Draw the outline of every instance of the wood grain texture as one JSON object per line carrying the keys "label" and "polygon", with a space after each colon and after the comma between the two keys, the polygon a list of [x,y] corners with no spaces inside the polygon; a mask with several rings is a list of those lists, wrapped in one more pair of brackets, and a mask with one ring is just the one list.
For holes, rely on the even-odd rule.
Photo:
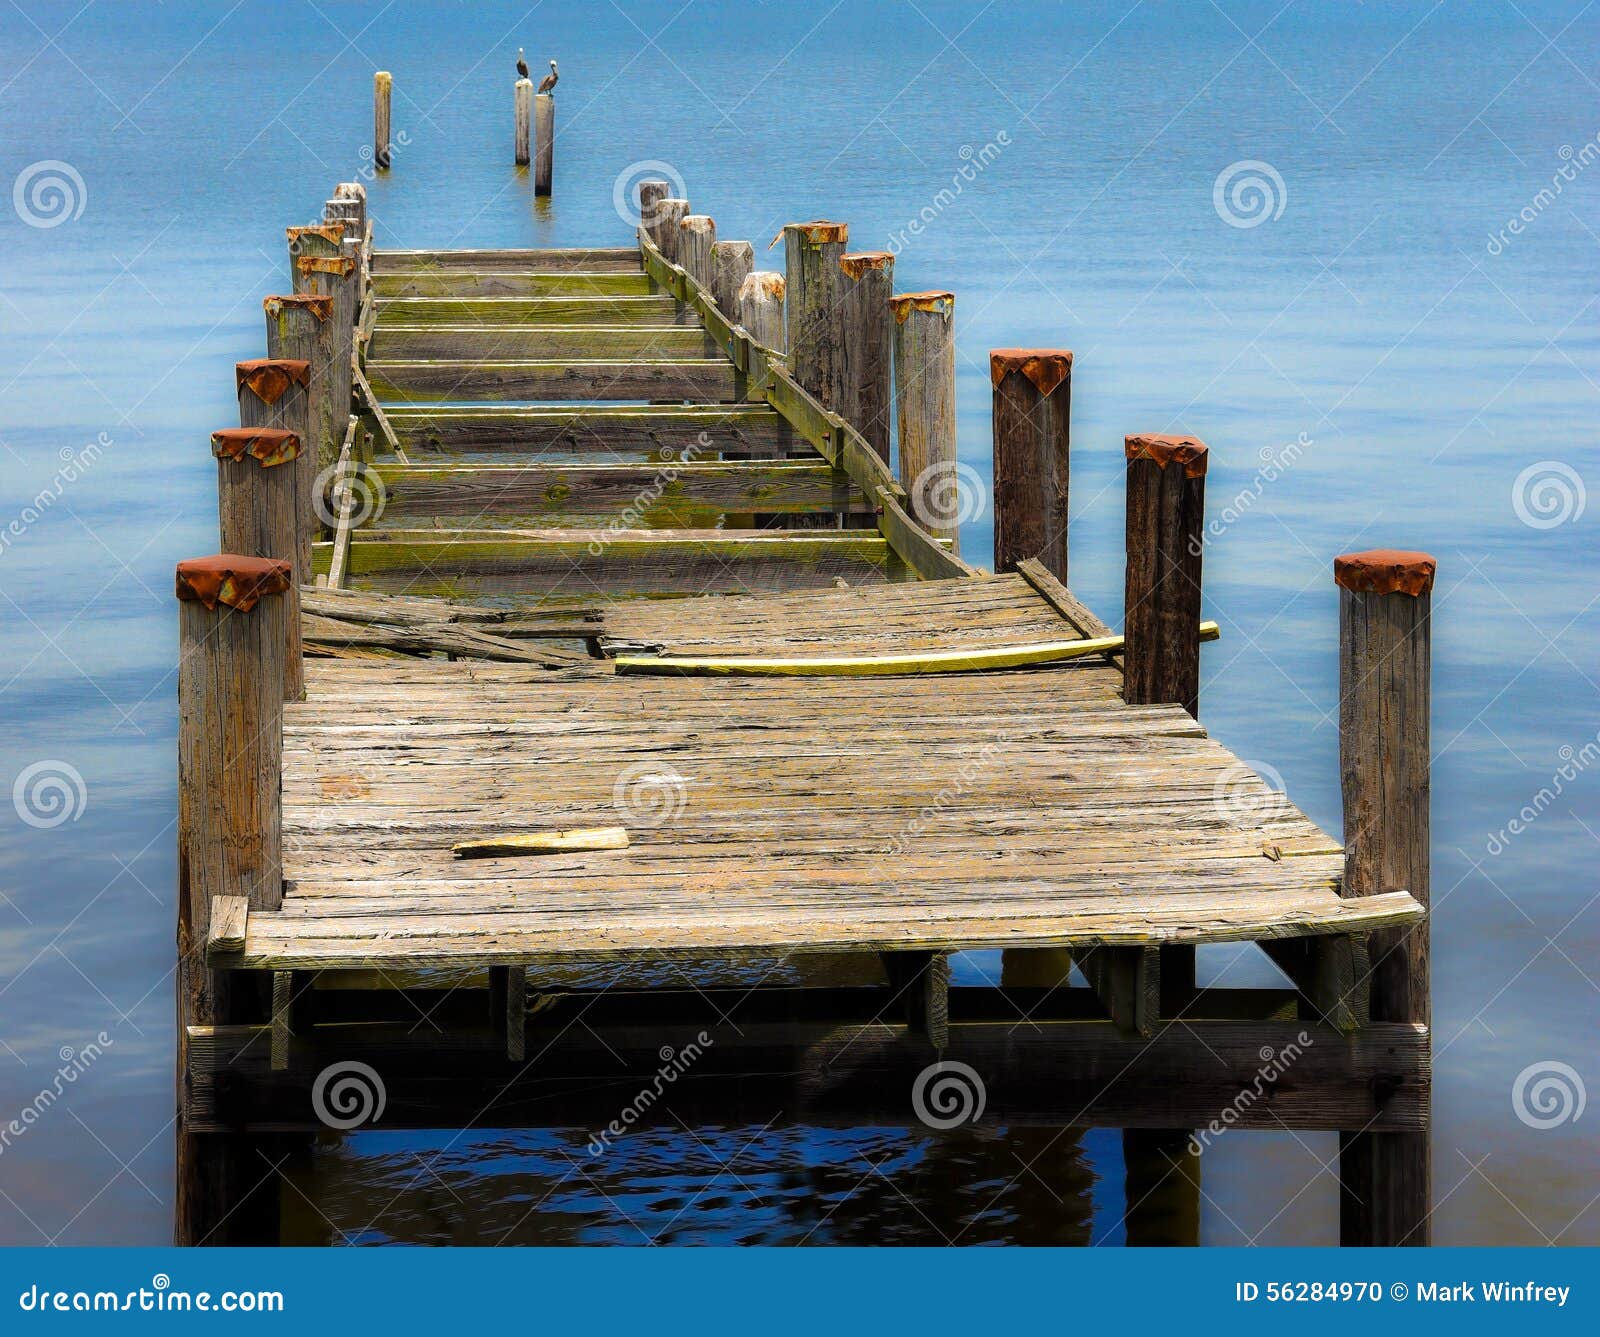
{"label": "wood grain texture", "polygon": [[1070,375],[1045,395],[1022,371],[1008,371],[993,389],[992,417],[995,524],[994,559],[996,571],[1013,570],[1021,560],[1035,559],[1060,582],[1067,582],[1070,454]]}
{"label": "wood grain texture", "polygon": [[641,269],[637,247],[627,246],[606,248],[554,248],[493,250],[471,249],[419,250],[380,249],[373,252],[372,265],[374,274],[397,274],[438,270],[482,273],[513,272],[639,273]]}
{"label": "wood grain texture", "polygon": [[495,362],[435,360],[403,362],[369,362],[367,372],[374,391],[383,398],[405,402],[528,401],[554,400],[613,401],[658,399],[732,403],[740,398],[736,369],[724,360],[650,360],[538,361]]}
{"label": "wood grain texture", "polygon": [[1200,623],[1205,474],[1192,475],[1176,463],[1163,466],[1145,456],[1127,462],[1126,563],[1124,626],[1127,642],[1124,665],[1127,698],[1132,705],[1175,701],[1197,715],[1199,688],[1199,642],[1196,629]]}

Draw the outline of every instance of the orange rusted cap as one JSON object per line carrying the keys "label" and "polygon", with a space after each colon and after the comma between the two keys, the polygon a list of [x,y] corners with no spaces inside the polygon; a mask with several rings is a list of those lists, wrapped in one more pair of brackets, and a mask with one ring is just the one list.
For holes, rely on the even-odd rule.
{"label": "orange rusted cap", "polygon": [[278,428],[252,427],[221,429],[211,435],[212,453],[218,459],[241,460],[247,458],[255,459],[263,468],[287,463],[301,456],[302,444],[299,435],[290,430]]}
{"label": "orange rusted cap", "polygon": [[286,237],[292,243],[297,243],[304,236],[318,236],[333,244],[339,244],[343,239],[345,231],[343,224],[339,222],[324,222],[318,224],[286,227]]}
{"label": "orange rusted cap", "polygon": [[1183,435],[1142,434],[1125,436],[1125,453],[1127,460],[1149,459],[1162,468],[1175,462],[1181,465],[1187,477],[1201,477],[1206,475],[1208,448],[1195,437]]}
{"label": "orange rusted cap", "polygon": [[291,383],[309,386],[309,362],[304,360],[267,358],[236,363],[236,390],[242,390],[246,385],[266,404],[274,404],[288,389]]}
{"label": "orange rusted cap", "polygon": [[827,243],[845,244],[848,238],[848,227],[846,223],[827,220],[813,220],[807,222],[787,224],[785,230],[799,229],[803,239],[807,244],[816,245]]}
{"label": "orange rusted cap", "polygon": [[862,251],[843,254],[840,258],[840,269],[854,281],[859,281],[865,272],[883,270],[891,267],[894,259],[893,253],[886,251]]}
{"label": "orange rusted cap", "polygon": [[199,602],[209,609],[215,609],[219,603],[247,613],[264,597],[285,592],[291,585],[291,564],[286,560],[223,554],[181,560],[176,567],[176,592],[178,600]]}
{"label": "orange rusted cap", "polygon": [[1392,594],[1398,593],[1416,597],[1431,591],[1436,573],[1436,559],[1424,552],[1388,549],[1376,549],[1338,556],[1334,560],[1334,578],[1339,587],[1358,593]]}
{"label": "orange rusted cap", "polygon": [[319,321],[326,321],[332,314],[333,297],[326,295],[318,295],[306,293],[267,296],[263,301],[264,310],[270,315],[277,316],[285,309],[303,309],[308,311]]}
{"label": "orange rusted cap", "polygon": [[904,323],[912,309],[948,315],[953,312],[954,294],[947,291],[926,291],[922,292],[894,294],[890,297],[889,303],[897,323]]}
{"label": "orange rusted cap", "polygon": [[1070,377],[1073,359],[1071,351],[1054,349],[997,349],[990,352],[991,378],[993,386],[998,387],[1007,374],[1017,372],[1026,377],[1042,395],[1047,396]]}
{"label": "orange rusted cap", "polygon": [[356,262],[352,256],[314,256],[300,255],[295,258],[295,266],[301,274],[327,273],[342,277],[347,277],[355,272]]}

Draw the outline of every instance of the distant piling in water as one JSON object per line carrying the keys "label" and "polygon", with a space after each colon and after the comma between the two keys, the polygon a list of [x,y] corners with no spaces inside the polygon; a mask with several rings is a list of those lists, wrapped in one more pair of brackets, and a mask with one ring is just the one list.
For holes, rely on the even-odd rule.
{"label": "distant piling in water", "polygon": [[549,197],[552,193],[553,171],[554,101],[552,94],[537,94],[534,98],[534,130],[535,152],[534,175],[535,195]]}
{"label": "distant piling in water", "polygon": [[524,77],[517,80],[514,87],[514,149],[515,163],[520,166],[528,166],[531,160],[530,152],[533,96],[533,85],[531,79]]}
{"label": "distant piling in water", "polygon": [[373,158],[375,167],[387,170],[391,164],[390,150],[392,75],[387,71],[377,71],[374,76],[374,125]]}

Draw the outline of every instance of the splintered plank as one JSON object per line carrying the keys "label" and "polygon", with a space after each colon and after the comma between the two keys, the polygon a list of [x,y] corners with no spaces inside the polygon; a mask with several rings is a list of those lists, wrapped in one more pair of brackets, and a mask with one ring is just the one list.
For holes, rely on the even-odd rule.
{"label": "splintered plank", "polygon": [[373,273],[389,275],[444,270],[463,270],[483,273],[506,272],[528,273],[583,272],[596,273],[617,272],[642,273],[640,252],[636,246],[610,248],[562,248],[491,250],[469,249],[421,250],[377,250],[372,253]]}
{"label": "splintered plank", "polygon": [[[350,546],[350,578],[369,588],[450,598],[554,594],[585,599],[830,587],[838,577],[856,583],[883,579],[889,553],[882,539],[872,531],[776,531],[555,529],[484,532],[469,530],[360,531]],[[313,549],[313,570],[325,570],[332,545],[318,542]]]}
{"label": "splintered plank", "polygon": [[437,359],[472,359],[494,361],[551,360],[561,358],[603,359],[620,358],[705,358],[721,355],[721,350],[703,329],[684,325],[647,326],[638,324],[617,326],[535,325],[486,326],[468,323],[402,325],[386,321],[377,328],[368,350],[368,360],[383,362]]}
{"label": "splintered plank", "polygon": [[726,359],[682,360],[472,362],[458,361],[368,362],[367,375],[374,390],[380,397],[415,402],[491,400],[616,400],[663,399],[732,402],[738,398],[738,372]]}
{"label": "splintered plank", "polygon": [[406,273],[375,272],[372,277],[373,290],[379,300],[402,297],[467,298],[480,297],[641,296],[659,291],[645,273],[581,273],[478,272],[463,270]]}
{"label": "splintered plank", "polygon": [[381,523],[386,527],[433,515],[476,526],[520,527],[505,520],[516,516],[520,524],[538,526],[599,523],[622,516],[632,528],[711,528],[727,513],[809,513],[833,511],[867,512],[871,509],[859,489],[852,489],[847,478],[821,462],[712,462],[635,464],[418,465],[384,464],[376,467],[385,499]]}
{"label": "splintered plank", "polygon": [[633,296],[564,296],[481,298],[395,298],[378,301],[377,310],[380,324],[414,325],[435,323],[481,325],[536,324],[642,324],[656,326],[700,323],[690,310],[667,295]]}
{"label": "splintered plank", "polygon": [[456,453],[549,452],[651,456],[661,460],[692,449],[701,454],[721,451],[767,456],[799,451],[807,447],[784,418],[768,407],[753,405],[660,405],[633,407],[597,406],[535,408],[485,405],[481,407],[443,409],[395,407],[389,410],[390,421],[407,451]]}

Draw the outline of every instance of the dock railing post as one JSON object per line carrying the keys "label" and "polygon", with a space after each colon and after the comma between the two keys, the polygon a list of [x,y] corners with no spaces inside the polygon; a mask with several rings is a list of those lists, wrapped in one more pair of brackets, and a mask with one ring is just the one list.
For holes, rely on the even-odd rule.
{"label": "dock railing post", "polygon": [[373,158],[374,166],[379,169],[388,169],[391,164],[390,146],[392,74],[386,71],[379,71],[374,74],[374,125]]}
{"label": "dock railing post", "polygon": [[533,84],[529,78],[519,78],[514,84],[514,157],[516,165],[527,166],[531,161],[531,148]]}
{"label": "dock railing post", "polygon": [[999,349],[991,351],[994,515],[994,571],[1015,571],[1018,562],[1034,557],[1063,584],[1067,584],[1070,457],[1070,416],[1072,352],[1053,349]]}
{"label": "dock railing post", "polygon": [[218,506],[221,552],[256,558],[277,558],[288,553],[292,577],[284,594],[286,633],[283,680],[285,701],[305,698],[299,586],[308,582],[310,515],[301,509],[298,463],[304,453],[302,439],[287,428],[244,427],[213,432],[211,439],[212,452],[218,463]]}
{"label": "dock railing post", "polygon": [[742,282],[739,289],[738,321],[756,342],[780,355],[786,352],[784,322],[785,276],[772,271],[752,271]]}
{"label": "dock railing post", "polygon": [[958,529],[959,507],[956,444],[955,392],[954,295],[948,291],[895,294],[890,301],[893,322],[894,397],[897,425],[899,482],[906,491],[912,516],[937,537],[954,538]]}
{"label": "dock railing post", "polygon": [[893,291],[894,256],[888,251],[849,252],[841,256],[840,266],[844,279],[844,403],[838,411],[856,428],[886,464],[890,461],[892,332],[890,301]]}
{"label": "dock railing post", "polygon": [[[1334,571],[1340,602],[1340,745],[1345,861],[1342,895],[1350,898],[1404,889],[1425,907],[1429,906],[1431,593],[1436,573],[1435,559],[1420,551],[1377,550],[1336,557]],[[1431,1184],[1430,1135],[1425,1132],[1345,1132],[1340,1144],[1340,1242],[1347,1246],[1425,1246],[1430,1242]],[[1369,936],[1371,1021],[1431,1024],[1430,932],[1427,918],[1406,927],[1376,931]]]}
{"label": "dock railing post", "polygon": [[198,1135],[187,1128],[188,1027],[235,1020],[228,976],[208,969],[204,956],[215,897],[244,898],[252,909],[277,909],[283,894],[281,789],[283,693],[291,565],[286,561],[238,555],[219,555],[180,561],[176,571],[179,623],[178,923],[177,1156],[174,1232],[178,1245],[231,1243],[232,1216],[251,1193],[277,1195],[276,1178],[267,1164],[252,1164],[244,1140],[230,1135]]}
{"label": "dock railing post", "polygon": [[679,262],[693,280],[703,288],[710,290],[712,281],[712,251],[716,237],[715,222],[711,216],[703,214],[688,214],[679,223]]}
{"label": "dock railing post", "polygon": [[318,527],[317,485],[320,475],[336,463],[343,439],[343,430],[348,414],[347,402],[342,412],[337,401],[338,386],[332,297],[307,294],[268,296],[263,303],[266,320],[268,356],[273,359],[308,363],[306,432],[293,467],[299,490],[300,545],[294,551],[297,581],[309,583],[310,546]]}
{"label": "dock railing post", "polygon": [[713,243],[711,257],[711,291],[717,307],[728,320],[736,324],[741,323],[739,295],[742,282],[753,270],[753,245],[747,241],[719,241]]}
{"label": "dock railing post", "polygon": [[845,401],[844,362],[844,274],[838,265],[847,245],[848,229],[845,223],[818,220],[785,225],[786,285],[785,290],[788,366],[796,382],[828,409],[841,412]]}
{"label": "dock railing post", "polygon": [[553,149],[555,105],[553,96],[549,94],[536,94],[534,98],[534,184],[536,196],[550,197],[552,193],[553,181]]}
{"label": "dock railing post", "polygon": [[656,226],[651,235],[663,257],[669,261],[681,264],[681,232],[680,225],[689,212],[689,201],[680,198],[668,197],[658,201],[655,211]]}
{"label": "dock railing post", "polygon": [[318,439],[317,472],[335,463],[350,410],[353,379],[354,331],[359,312],[360,275],[358,262],[346,244],[346,225],[342,222],[326,222],[320,225],[287,228],[294,278],[294,292],[333,298],[327,334],[332,352],[329,413],[333,433],[326,444],[332,458],[323,457],[324,442]]}
{"label": "dock railing post", "polygon": [[643,180],[638,185],[639,224],[659,250],[663,248],[660,236],[660,206],[671,194],[671,184],[663,180]]}

